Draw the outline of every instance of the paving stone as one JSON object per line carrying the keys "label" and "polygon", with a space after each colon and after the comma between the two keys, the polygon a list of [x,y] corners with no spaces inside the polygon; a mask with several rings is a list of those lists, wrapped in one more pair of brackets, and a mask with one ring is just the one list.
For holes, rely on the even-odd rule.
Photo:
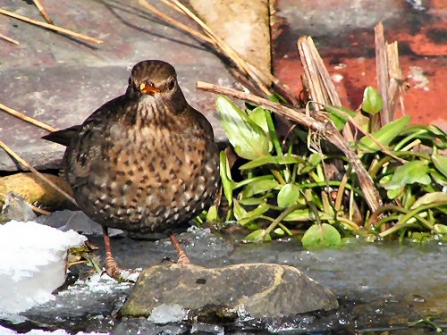
{"label": "paving stone", "polygon": [[[57,25],[81,33],[102,39],[103,43],[98,45],[79,41],[11,18],[3,17],[0,21],[0,32],[20,41],[19,47],[0,40],[0,102],[59,129],[78,124],[104,103],[125,92],[130,69],[137,62],[146,59],[162,59],[176,66],[180,84],[188,101],[207,116],[213,124],[217,141],[225,141],[225,134],[219,124],[215,110],[215,96],[210,93],[195,91],[197,79],[231,87],[234,80],[218,57],[198,41],[178,30],[167,26],[141,8],[136,0],[131,1],[121,0],[109,1],[68,0],[64,1],[45,1],[45,7]],[[32,165],[40,169],[57,167],[64,148],[40,139],[46,132],[0,111],[0,127],[1,139]],[[1,8],[39,20],[41,16],[32,2],[0,0]],[[4,152],[0,150],[0,170],[12,171],[17,169],[15,162]],[[188,23],[187,19],[170,9],[156,3],[166,14],[175,16],[181,21]]]}

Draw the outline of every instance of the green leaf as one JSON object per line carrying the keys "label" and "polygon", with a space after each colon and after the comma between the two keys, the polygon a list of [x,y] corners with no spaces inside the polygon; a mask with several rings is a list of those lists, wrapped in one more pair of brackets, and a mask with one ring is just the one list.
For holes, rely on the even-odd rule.
{"label": "green leaf", "polygon": [[435,224],[433,227],[434,232],[438,234],[447,234],[447,226],[442,224]]}
{"label": "green leaf", "polygon": [[286,235],[285,231],[281,228],[277,227],[279,228],[274,229],[273,232],[274,233],[277,235],[282,236]]}
{"label": "green leaf", "polygon": [[248,198],[238,199],[238,200],[241,205],[248,206],[255,206],[265,203],[265,197],[252,197]]}
{"label": "green leaf", "polygon": [[222,96],[218,96],[216,102],[217,108],[220,115],[221,123],[230,142],[234,148],[235,152],[241,157],[250,160],[265,156],[269,153],[269,142],[268,137],[262,128],[260,127],[248,117],[246,113],[244,112],[226,97]]}
{"label": "green leaf", "polygon": [[302,175],[310,172],[316,168],[318,164],[320,164],[323,158],[321,154],[317,153],[313,153],[307,158],[306,163],[306,165],[305,165],[301,168],[298,170],[298,174]]}
{"label": "green leaf", "polygon": [[257,180],[247,185],[244,190],[243,194],[244,198],[248,198],[251,197],[256,194],[263,193],[269,191],[278,186],[279,183],[275,180],[273,179],[269,179],[267,180]]}
{"label": "green leaf", "polygon": [[435,169],[430,169],[430,175],[435,183],[436,183],[441,186],[447,186],[447,177],[442,174]]}
{"label": "green leaf", "polygon": [[263,129],[267,135],[269,131],[266,117],[266,113],[268,113],[268,111],[261,107],[256,107],[256,108],[250,111],[249,112],[249,116],[248,114],[249,119],[256,123],[257,125]]}
{"label": "green leaf", "polygon": [[321,226],[317,224],[312,225],[306,232],[303,237],[302,240],[303,247],[308,250],[318,250],[328,248],[338,248],[341,244],[341,236],[339,232],[334,227],[324,222]]}
{"label": "green leaf", "polygon": [[325,109],[329,114],[329,116],[332,121],[338,130],[342,130],[344,126],[349,119],[349,117],[353,118],[355,117],[357,113],[349,109],[340,106],[324,105]]}
{"label": "green leaf", "polygon": [[403,187],[401,188],[389,190],[387,192],[387,197],[390,199],[394,199],[399,196],[402,192],[403,191]]}
{"label": "green leaf", "polygon": [[352,122],[354,123],[356,127],[364,131],[365,132],[369,132],[370,130],[370,118],[361,113],[357,113],[357,115],[353,118]]}
{"label": "green leaf", "polygon": [[301,210],[296,210],[286,216],[283,220],[284,221],[290,221],[305,222],[315,220],[314,214],[308,209],[299,209]]}
{"label": "green leaf", "polygon": [[441,172],[446,178],[447,176],[447,157],[437,154],[433,154],[431,157],[433,163],[439,172]]}
{"label": "green leaf", "polygon": [[250,111],[248,117],[249,115],[250,121],[251,120],[264,130],[265,133],[268,139],[269,145],[269,152],[272,150],[273,146],[270,136],[268,125],[267,117],[269,116],[269,111],[268,111],[261,107],[256,107],[256,108]]}
{"label": "green leaf", "polygon": [[384,185],[384,188],[388,190],[396,190],[401,188],[409,184],[420,183],[418,184],[427,185],[432,181],[428,173],[429,172],[428,161],[410,161],[401,166],[397,167],[392,177],[390,182]]}
{"label": "green leaf", "polygon": [[441,192],[435,192],[431,193],[428,193],[424,195],[414,202],[414,203],[411,207],[411,209],[413,209],[426,205],[433,203],[443,202],[447,202],[447,193]]}
{"label": "green leaf", "polygon": [[281,165],[301,163],[304,164],[305,162],[303,159],[297,156],[293,155],[275,156],[270,156],[269,154],[269,156],[258,158],[251,161],[239,167],[240,170],[246,170],[255,168],[261,166],[270,164],[277,165]]}
{"label": "green leaf", "polygon": [[228,160],[224,151],[220,151],[220,174],[222,183],[223,191],[225,196],[228,201],[230,207],[232,206],[233,196],[233,191],[235,186],[235,182],[232,180],[231,171]]}
{"label": "green leaf", "polygon": [[281,189],[278,194],[277,199],[278,206],[281,208],[286,208],[295,204],[296,204],[301,194],[300,193],[300,188],[295,184],[285,184]]}
{"label": "green leaf", "polygon": [[247,212],[238,219],[238,223],[244,226],[245,225],[249,222],[257,219],[270,209],[269,205],[265,203],[263,203],[258,206],[258,207],[251,211]]}
{"label": "green leaf", "polygon": [[[379,130],[376,132],[372,133],[372,136],[380,143],[384,146],[387,147],[401,132],[407,126],[411,119],[411,116],[405,116],[385,125]],[[373,153],[381,149],[370,137],[364,136],[357,144],[359,149],[366,153]]]}
{"label": "green leaf", "polygon": [[206,215],[206,221],[209,222],[220,222],[218,214],[217,207],[216,205],[212,205],[209,209]]}
{"label": "green leaf", "polygon": [[371,115],[374,115],[381,111],[383,107],[383,100],[379,92],[374,88],[370,86],[368,86],[364,91],[363,97],[363,101],[361,107],[362,110]]}
{"label": "green leaf", "polygon": [[235,219],[239,221],[241,219],[247,215],[247,211],[240,205],[238,201],[234,199],[234,207],[233,207]]}
{"label": "green leaf", "polygon": [[[265,229],[259,229],[255,231],[246,236],[244,240],[254,242],[271,241],[271,237],[269,234],[264,237]],[[264,238],[263,240],[263,236]]]}

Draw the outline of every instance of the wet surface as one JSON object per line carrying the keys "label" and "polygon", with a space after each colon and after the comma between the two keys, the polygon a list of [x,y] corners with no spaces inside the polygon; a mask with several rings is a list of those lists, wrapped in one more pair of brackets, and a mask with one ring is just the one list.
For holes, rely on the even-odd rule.
{"label": "wet surface", "polygon": [[[127,283],[118,283],[98,275],[85,279],[85,267],[78,267],[73,270],[74,275],[83,278],[59,293],[54,301],[36,307],[22,314],[29,321],[12,325],[3,319],[0,324],[18,330],[37,328],[50,329],[65,329],[71,331],[98,331],[116,334],[128,334],[138,331],[142,334],[167,333],[181,334],[198,333],[204,329],[211,334],[235,333],[244,334],[271,332],[278,333],[351,334],[355,332],[379,331],[389,329],[398,334],[434,334],[433,330],[427,327],[407,329],[407,323],[429,316],[434,317],[439,326],[447,327],[447,308],[445,304],[447,289],[443,284],[447,279],[447,268],[442,266],[445,253],[445,245],[427,245],[367,244],[353,240],[341,249],[315,252],[304,251],[299,243],[292,241],[278,241],[266,244],[242,244],[229,241],[203,230],[180,234],[180,240],[193,263],[209,267],[217,267],[229,264],[252,262],[263,262],[293,265],[332,291],[338,296],[340,306],[338,310],[286,318],[282,317],[265,319],[245,319],[242,315],[237,323],[215,325],[197,322],[181,322],[166,324],[155,324],[145,319],[116,319],[112,317],[120,307],[133,286]],[[113,238],[112,244],[117,260],[122,266],[130,268],[151,266],[159,263],[163,257],[177,258],[168,239],[157,241],[136,241],[126,238]],[[103,250],[101,237],[94,237],[93,241]]]}

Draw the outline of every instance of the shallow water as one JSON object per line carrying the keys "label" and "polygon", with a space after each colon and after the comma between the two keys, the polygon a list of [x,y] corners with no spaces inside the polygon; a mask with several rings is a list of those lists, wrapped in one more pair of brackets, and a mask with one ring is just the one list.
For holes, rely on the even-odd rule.
{"label": "shallow water", "polygon": [[[435,334],[433,327],[406,328],[407,322],[416,321],[422,317],[433,316],[438,325],[447,327],[447,269],[444,265],[446,247],[442,245],[404,245],[379,243],[367,244],[354,239],[339,250],[327,250],[312,252],[302,250],[300,243],[293,241],[277,241],[265,244],[243,244],[223,239],[204,230],[180,234],[180,239],[193,263],[210,267],[247,262],[266,262],[292,265],[333,291],[339,299],[340,309],[285,318],[281,317],[270,319],[242,319],[234,324],[214,325],[186,322],[163,325],[157,325],[144,319],[120,320],[112,318],[131,290],[131,284],[119,283],[97,275],[85,280],[79,280],[58,294],[56,300],[34,308],[22,314],[28,321],[14,324],[7,320],[0,321],[2,325],[21,331],[38,328],[52,330],[61,328],[71,332],[84,331],[98,331],[116,334],[191,334],[251,334],[272,333],[349,334],[358,333],[379,334],[386,330],[392,330],[396,334]],[[166,256],[175,258],[175,253],[168,239],[164,239],[157,242],[132,240],[128,238],[114,238],[112,244],[119,263],[126,268],[145,267],[157,264]],[[96,236],[93,240],[103,250],[101,238]],[[78,268],[78,276],[85,277],[85,267]]]}

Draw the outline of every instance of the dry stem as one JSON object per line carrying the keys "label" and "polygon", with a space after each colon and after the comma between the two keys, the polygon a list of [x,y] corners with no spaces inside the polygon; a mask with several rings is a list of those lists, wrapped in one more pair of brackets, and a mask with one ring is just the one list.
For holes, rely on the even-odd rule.
{"label": "dry stem", "polygon": [[25,167],[35,174],[42,180],[47,183],[57,191],[60,193],[74,204],[76,205],[76,203],[75,199],[63,190],[56,185],[56,184],[49,180],[33,167],[30,164],[24,160],[18,155],[8,146],[2,141],[0,139],[0,147],[2,148],[11,156],[18,162],[23,166]]}
{"label": "dry stem", "polygon": [[0,39],[3,39],[7,41],[16,45],[19,45],[20,44],[19,41],[16,40],[9,37],[5,35],[0,33]]}
{"label": "dry stem", "polygon": [[[324,64],[324,63],[316,48],[312,38],[309,36],[303,36],[298,39],[297,45],[302,65],[305,73],[306,81],[312,100],[320,104],[319,109],[321,105],[328,105],[341,106],[341,101],[336,90],[328,71]],[[348,124],[343,130],[343,134],[347,141],[353,141],[354,137]]]}
{"label": "dry stem", "polygon": [[48,23],[54,25],[53,21],[52,20],[47,12],[40,2],[39,0],[33,0],[34,3],[40,12],[41,14]]}
{"label": "dry stem", "polygon": [[157,16],[169,24],[178,28],[198,38],[203,41],[211,44],[217,52],[221,53],[231,60],[234,64],[244,75],[248,76],[263,93],[266,97],[271,95],[269,88],[270,82],[274,84],[280,91],[279,93],[294,105],[298,105],[298,100],[295,95],[288,86],[283,84],[275,77],[270,73],[264,73],[255,66],[245,60],[216,34],[199,18],[190,10],[185,6],[176,0],[159,0],[164,4],[182,13],[197,23],[203,30],[207,36],[200,33],[195,30],[184,25],[160,11],[150,4],[145,0],[139,0],[140,5],[144,7]]}
{"label": "dry stem", "polygon": [[[172,18],[157,9],[157,8],[150,4],[145,0],[139,0],[139,4],[169,24],[186,32],[200,39],[201,40],[211,44],[214,44],[212,40],[204,35],[194,30]],[[175,7],[178,11],[179,9],[171,4],[168,6]]]}
{"label": "dry stem", "polygon": [[[383,24],[379,23],[375,28],[376,67],[378,88],[383,98],[383,108],[379,116],[376,116],[375,122],[371,123],[377,128],[371,130],[373,131],[377,130],[382,126],[394,120],[396,112],[397,101],[399,100],[402,82],[402,72],[400,68],[397,41],[389,44],[385,41]],[[403,108],[403,101],[401,100],[402,110]],[[379,117],[381,122],[377,122]]]}
{"label": "dry stem", "polygon": [[42,27],[51,30],[70,36],[76,38],[82,39],[86,41],[93,42],[99,44],[104,41],[89,36],[71,31],[67,29],[63,28],[50,24],[36,20],[17,14],[0,8],[0,14],[15,18],[22,21]]}
{"label": "dry stem", "polygon": [[0,109],[24,121],[32,124],[48,131],[52,132],[57,131],[57,129],[53,127],[26,115],[15,110],[0,103]]}

